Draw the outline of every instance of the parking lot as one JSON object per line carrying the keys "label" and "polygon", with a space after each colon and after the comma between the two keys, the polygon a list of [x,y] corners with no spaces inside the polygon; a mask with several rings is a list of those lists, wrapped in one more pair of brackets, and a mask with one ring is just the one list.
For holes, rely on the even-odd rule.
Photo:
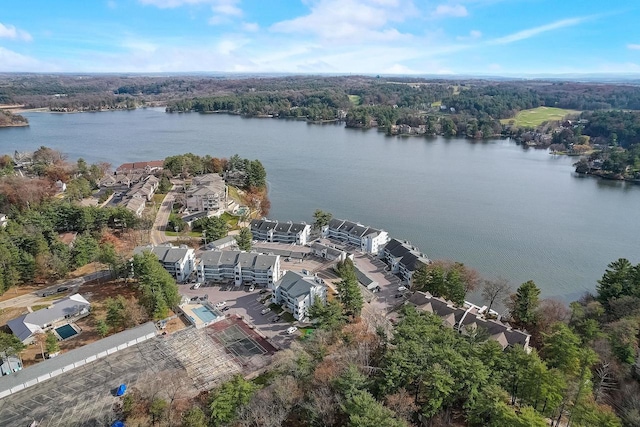
{"label": "parking lot", "polygon": [[288,347],[290,343],[298,334],[287,334],[286,330],[291,326],[291,323],[287,322],[282,319],[276,320],[277,315],[274,311],[270,311],[265,314],[260,313],[269,306],[269,300],[264,304],[258,301],[258,297],[266,297],[266,294],[260,294],[260,288],[256,288],[254,291],[250,292],[243,287],[236,287],[231,285],[223,286],[203,286],[197,289],[192,289],[188,284],[183,285],[179,285],[179,290],[183,295],[191,297],[195,296],[200,297],[207,295],[208,300],[214,305],[225,300],[225,306],[230,308],[223,313],[239,315],[247,324],[255,327],[261,333],[275,346],[279,348],[284,348]]}

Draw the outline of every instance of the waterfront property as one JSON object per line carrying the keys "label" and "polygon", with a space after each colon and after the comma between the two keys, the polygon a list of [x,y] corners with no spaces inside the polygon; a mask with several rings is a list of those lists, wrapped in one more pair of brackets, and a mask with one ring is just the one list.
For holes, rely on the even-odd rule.
{"label": "waterfront property", "polygon": [[225,251],[214,250],[203,252],[198,259],[197,272],[199,282],[210,281],[218,282],[231,281],[237,286],[252,283],[262,286],[271,286],[280,279],[280,256],[236,251]]}
{"label": "waterfront property", "polygon": [[374,254],[378,254],[389,239],[388,233],[386,231],[373,228],[349,221],[338,219],[332,219],[327,226],[323,227],[322,231],[323,237],[339,241],[345,244],[354,246],[364,252]]}
{"label": "waterfront property", "polygon": [[32,342],[35,334],[45,332],[62,326],[62,324],[68,324],[70,320],[79,318],[88,314],[90,309],[90,303],[83,297],[79,294],[74,294],[53,303],[51,307],[23,315],[8,321],[7,324],[15,336],[17,336],[23,343],[27,344]]}
{"label": "waterfront property", "polygon": [[121,165],[116,169],[115,173],[116,175],[127,174],[150,174],[156,171],[162,170],[164,164],[164,160],[157,160],[153,161],[137,162],[129,163],[125,163]]}
{"label": "waterfront property", "polygon": [[228,248],[232,248],[237,247],[237,242],[235,236],[231,235],[214,241],[207,244],[207,249],[216,250],[220,250]]}
{"label": "waterfront property", "polygon": [[195,251],[191,248],[185,246],[177,247],[170,245],[162,245],[158,246],[141,246],[134,249],[134,254],[140,254],[146,251],[152,252],[167,271],[179,282],[184,282],[191,274],[194,270],[195,266]]}
{"label": "waterfront property", "polygon": [[223,178],[216,174],[207,174],[193,177],[191,184],[186,190],[186,209],[190,212],[206,212],[210,214],[221,213],[227,206],[227,187]]}
{"label": "waterfront property", "polygon": [[281,279],[273,285],[273,302],[281,305],[289,311],[296,320],[303,321],[307,319],[309,310],[315,299],[318,298],[326,304],[327,288],[318,277],[292,271],[288,271]]}
{"label": "waterfront property", "polygon": [[265,241],[273,243],[282,243],[289,244],[294,243],[300,245],[306,245],[309,239],[311,230],[311,226],[305,223],[281,222],[265,219],[255,219],[251,221],[251,231],[255,240],[261,241]]}
{"label": "waterfront property", "polygon": [[464,334],[476,334],[482,331],[486,332],[489,338],[498,342],[504,349],[518,345],[529,351],[530,334],[513,328],[509,325],[487,315],[487,308],[477,306],[466,301],[463,307],[457,307],[452,303],[441,298],[435,297],[427,292],[417,292],[407,301],[419,310],[428,312],[439,316],[445,325],[454,329],[458,332]]}
{"label": "waterfront property", "polygon": [[427,265],[431,262],[426,255],[420,252],[418,248],[412,245],[407,241],[402,241],[395,239],[391,239],[384,247],[381,255],[389,267],[391,272],[400,276],[405,282],[410,283],[414,271],[423,265]]}

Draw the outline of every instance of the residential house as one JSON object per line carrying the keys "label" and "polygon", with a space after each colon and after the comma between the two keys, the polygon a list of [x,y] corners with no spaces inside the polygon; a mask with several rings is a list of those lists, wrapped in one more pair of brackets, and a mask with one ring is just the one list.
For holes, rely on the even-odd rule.
{"label": "residential house", "polygon": [[311,230],[311,226],[305,223],[281,222],[265,219],[255,219],[251,221],[250,226],[254,240],[264,241],[278,243],[306,245],[310,237]]}
{"label": "residential house", "polygon": [[23,343],[28,344],[34,340],[34,335],[41,332],[45,332],[59,325],[61,321],[67,322],[71,319],[81,317],[88,314],[90,309],[90,303],[83,297],[79,294],[74,294],[53,303],[49,308],[35,311],[15,318],[7,322],[7,324],[15,336],[17,336]]}
{"label": "residential house", "polygon": [[217,174],[207,174],[200,176],[194,177],[190,186],[186,192],[186,209],[190,212],[220,212],[227,208],[227,187],[223,179]]}
{"label": "residential house", "polygon": [[132,198],[124,202],[124,207],[133,212],[136,216],[141,217],[143,212],[146,205],[146,203],[145,199],[141,198]]}
{"label": "residential house", "polygon": [[435,297],[427,292],[417,292],[407,301],[419,310],[428,312],[440,317],[445,325],[454,329],[459,333],[466,334],[486,333],[489,339],[497,341],[504,349],[518,345],[529,351],[530,335],[524,331],[513,329],[510,325],[493,318],[494,311],[488,316],[486,307],[479,307],[466,301],[462,307],[457,307],[452,303],[441,298]]}
{"label": "residential house", "polygon": [[160,245],[158,246],[142,246],[134,249],[134,254],[140,254],[146,251],[152,252],[167,271],[179,282],[185,282],[195,269],[195,253],[194,249],[185,246],[177,247],[170,245]]}
{"label": "residential house", "polygon": [[332,261],[335,260],[340,261],[344,261],[347,257],[347,253],[344,251],[328,245],[319,242],[315,242],[311,244],[312,253],[316,256]]}
{"label": "residential house", "polygon": [[246,172],[238,170],[233,170],[225,172],[224,177],[225,180],[228,185],[232,185],[238,187],[244,187],[246,182]]}
{"label": "residential house", "polygon": [[425,254],[421,253],[417,247],[412,246],[410,242],[391,239],[384,247],[381,254],[384,260],[389,266],[392,273],[396,274],[407,283],[410,283],[413,273],[421,266],[430,264],[431,262]]}
{"label": "residential house", "polygon": [[17,357],[12,355],[8,355],[5,353],[0,353],[0,374],[3,376],[22,370],[23,366],[21,360]]}
{"label": "residential house", "polygon": [[127,196],[133,198],[139,198],[143,199],[148,202],[152,200],[155,193],[159,185],[159,179],[153,175],[149,175],[140,182],[136,184],[128,191]]}
{"label": "residential house", "polygon": [[62,182],[61,180],[57,180],[55,183],[55,186],[58,192],[65,192],[67,188],[67,187],[66,183]]}
{"label": "residential house", "polygon": [[266,287],[271,287],[281,276],[279,255],[261,254],[252,252],[211,250],[203,252],[199,257],[197,266],[198,280],[202,282],[207,281],[223,282],[224,281],[232,281],[237,286],[244,284],[255,284]]}
{"label": "residential house", "polygon": [[358,282],[365,287],[370,290],[372,290],[378,287],[379,283],[370,277],[364,272],[354,265],[354,269],[357,277]]}
{"label": "residential house", "polygon": [[0,213],[0,227],[6,227],[6,226],[8,222],[8,218],[6,214]]}
{"label": "residential house", "polygon": [[384,230],[380,230],[349,221],[338,219],[332,219],[327,226],[323,227],[322,231],[323,237],[339,241],[345,244],[352,245],[361,251],[367,253],[378,254],[389,239],[388,233]]}
{"label": "residential house", "polygon": [[273,302],[281,305],[288,310],[292,314],[294,318],[300,321],[305,321],[308,317],[310,308],[314,302],[315,298],[319,298],[322,303],[326,303],[327,293],[327,288],[318,277],[292,271],[288,271],[280,280],[273,285]]}

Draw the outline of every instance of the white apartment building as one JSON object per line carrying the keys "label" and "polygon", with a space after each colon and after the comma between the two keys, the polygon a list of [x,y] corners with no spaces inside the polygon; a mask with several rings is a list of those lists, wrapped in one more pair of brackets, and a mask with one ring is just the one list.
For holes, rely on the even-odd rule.
{"label": "white apartment building", "polygon": [[254,240],[264,241],[278,243],[306,245],[309,240],[311,231],[311,226],[305,223],[281,222],[265,219],[253,219],[250,225],[252,234]]}
{"label": "white apartment building", "polygon": [[319,298],[322,302],[326,304],[327,292],[327,287],[323,284],[322,280],[315,276],[306,275],[298,272],[288,271],[279,281],[274,284],[273,302],[281,305],[291,312],[294,318],[300,321],[306,321],[310,308],[314,302],[315,298]]}
{"label": "white apartment building", "polygon": [[202,282],[207,281],[211,281],[220,282],[232,280],[236,286],[251,283],[266,287],[270,287],[281,278],[280,265],[280,255],[269,255],[236,251],[225,251],[213,250],[203,252],[199,258],[197,268],[198,280]]}
{"label": "white apartment building", "polygon": [[336,240],[346,244],[352,245],[356,247],[361,251],[367,253],[378,254],[389,240],[388,232],[380,230],[349,221],[338,219],[332,219],[327,226],[323,227],[322,231],[323,237]]}
{"label": "white apartment building", "polygon": [[400,241],[396,239],[392,239],[383,247],[382,254],[384,260],[389,266],[392,273],[397,274],[406,282],[410,283],[414,271],[423,265],[427,265],[431,262],[426,255],[420,252],[418,248],[413,246],[408,241]]}
{"label": "white apartment building", "polygon": [[179,282],[184,282],[191,274],[195,268],[195,253],[194,249],[186,247],[175,247],[171,245],[163,245],[161,246],[144,246],[135,248],[134,254],[140,254],[145,251],[149,251],[156,255],[159,261],[168,272]]}

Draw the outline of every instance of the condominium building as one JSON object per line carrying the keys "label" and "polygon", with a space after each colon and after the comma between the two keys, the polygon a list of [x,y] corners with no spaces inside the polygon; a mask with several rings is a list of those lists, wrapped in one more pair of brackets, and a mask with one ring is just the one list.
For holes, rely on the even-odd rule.
{"label": "condominium building", "polygon": [[292,271],[288,271],[279,281],[274,284],[273,302],[279,304],[291,312],[294,318],[300,321],[305,321],[309,315],[309,310],[317,297],[322,303],[326,303],[327,289],[322,280],[318,277]]}
{"label": "condominium building", "polygon": [[250,252],[213,250],[203,252],[198,259],[197,268],[198,280],[202,282],[207,281],[223,282],[224,281],[232,281],[236,286],[252,283],[270,288],[276,281],[280,279],[280,255],[267,255]]}
{"label": "condominium building", "polygon": [[305,223],[281,222],[265,219],[253,219],[250,225],[254,240],[264,241],[278,243],[306,245],[310,238],[311,226]]}
{"label": "condominium building", "polygon": [[322,232],[323,236],[332,239],[339,241],[346,244],[354,246],[362,252],[377,254],[381,251],[383,246],[388,242],[389,238],[387,231],[377,229],[353,222],[339,219],[332,219],[327,226],[323,227]]}
{"label": "condominium building", "polygon": [[146,251],[154,253],[162,265],[178,282],[184,282],[191,274],[194,270],[195,266],[195,253],[194,249],[186,247],[175,247],[171,245],[162,245],[160,246],[143,246],[135,248],[134,254],[140,254]]}
{"label": "condominium building", "polygon": [[417,247],[412,246],[410,242],[391,239],[384,247],[381,254],[384,260],[389,266],[392,273],[397,274],[406,282],[410,283],[413,273],[423,265],[427,265],[431,262],[425,254],[421,253]]}

